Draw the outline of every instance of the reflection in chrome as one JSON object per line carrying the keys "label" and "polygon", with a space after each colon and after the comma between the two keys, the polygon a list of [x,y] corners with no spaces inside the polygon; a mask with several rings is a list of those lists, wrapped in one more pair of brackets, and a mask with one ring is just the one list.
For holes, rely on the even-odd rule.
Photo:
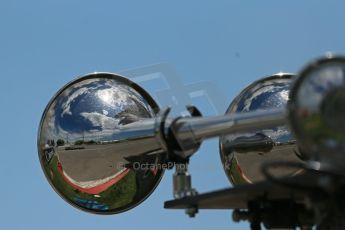
{"label": "reflection in chrome", "polygon": [[[79,79],[65,86],[52,100],[47,107],[41,121],[38,145],[41,164],[50,183],[59,194],[68,202],[84,210],[96,213],[115,213],[124,211],[135,206],[146,198],[154,189],[159,182],[163,172],[163,169],[135,169],[128,167],[132,161],[152,164],[159,162],[162,151],[159,143],[153,135],[152,127],[144,124],[158,112],[158,107],[151,97],[141,88],[128,80],[116,75],[105,73],[95,73]],[[142,129],[130,129],[133,123]],[[140,148],[137,147],[140,142]]]}
{"label": "reflection in chrome", "polygon": [[292,90],[291,99],[289,106],[291,110],[290,116],[291,124],[297,138],[301,140],[301,149],[308,149],[311,158],[329,163],[333,166],[337,166],[343,168],[345,165],[345,118],[345,58],[335,56],[331,56],[326,58],[317,60],[302,71]]}
{"label": "reflection in chrome", "polygon": [[[230,181],[235,185],[245,183],[253,183],[266,179],[260,172],[262,163],[272,160],[295,161],[300,161],[295,139],[291,134],[287,127],[285,126],[277,126],[273,128],[266,128],[245,132],[223,135],[220,140],[220,149],[221,159],[226,173]],[[255,82],[242,91],[231,104],[226,113],[230,114],[260,111],[269,111],[273,109],[285,109],[289,96],[290,85],[293,77],[291,74],[278,74]],[[296,174],[296,170],[281,168],[273,171],[276,177]]]}

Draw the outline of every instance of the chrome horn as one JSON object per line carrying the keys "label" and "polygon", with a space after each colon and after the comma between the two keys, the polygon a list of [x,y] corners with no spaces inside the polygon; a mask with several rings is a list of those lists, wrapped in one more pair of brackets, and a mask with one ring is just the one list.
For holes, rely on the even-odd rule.
{"label": "chrome horn", "polygon": [[[268,161],[277,160],[299,162],[303,157],[298,149],[295,139],[286,124],[283,124],[272,127],[266,127],[259,129],[250,129],[244,132],[232,133],[220,137],[220,153],[223,166],[225,172],[232,184],[236,185],[261,181],[267,178],[261,173],[262,164]],[[251,84],[242,91],[233,101],[226,112],[227,115],[236,114],[259,111],[269,111],[275,109],[286,109],[289,97],[290,88],[295,76],[291,74],[280,73],[259,80]],[[295,169],[278,168],[273,171],[275,176],[283,176],[292,175],[299,172]]]}
{"label": "chrome horn", "polygon": [[[170,168],[175,164],[185,164],[205,139],[221,136],[221,149],[223,160],[235,152],[257,151],[263,154],[279,148],[286,150],[297,149],[300,160],[311,159],[329,162],[344,160],[345,146],[344,110],[345,100],[345,59],[341,57],[328,57],[310,64],[299,74],[290,90],[291,75],[274,76],[260,81],[245,90],[245,92],[254,92],[260,88],[267,90],[276,88],[274,95],[282,96],[281,100],[266,101],[268,105],[262,109],[244,109],[247,105],[238,105],[243,100],[255,100],[256,95],[252,94],[251,98],[242,93],[230,107],[226,116],[203,117],[195,107],[188,107],[191,117],[168,118],[169,109],[159,110],[157,104],[144,90],[134,83],[120,76],[107,73],[99,73],[91,74],[71,82],[60,90],[48,105],[43,115],[39,131],[38,146],[41,164],[48,180],[53,187],[66,201],[83,210],[95,213],[111,214],[125,211],[135,206],[147,198],[160,181],[165,168]],[[183,190],[184,186],[190,188],[190,179],[181,167],[177,167],[176,187]],[[194,193],[177,190],[176,197]],[[271,136],[277,128],[286,135]],[[292,128],[296,141],[288,132],[286,125]],[[255,132],[255,130],[265,130],[265,132]],[[241,135],[250,131],[251,135]],[[282,86],[277,90],[277,83]],[[290,101],[286,101],[290,93]]]}
{"label": "chrome horn", "polygon": [[[120,76],[108,73],[94,73],[78,79],[66,85],[55,95],[48,105],[43,115],[40,126],[38,140],[39,157],[43,169],[48,180],[57,193],[69,203],[85,211],[101,214],[112,214],[128,210],[143,201],[152,192],[159,182],[163,174],[164,169],[142,169],[132,170],[131,162],[150,162],[155,163],[160,161],[162,152],[159,144],[155,139],[155,127],[148,125],[154,122],[159,109],[154,100],[140,87],[134,83]],[[137,122],[141,124],[136,128],[131,128],[131,124]],[[142,120],[152,121],[145,125]]]}

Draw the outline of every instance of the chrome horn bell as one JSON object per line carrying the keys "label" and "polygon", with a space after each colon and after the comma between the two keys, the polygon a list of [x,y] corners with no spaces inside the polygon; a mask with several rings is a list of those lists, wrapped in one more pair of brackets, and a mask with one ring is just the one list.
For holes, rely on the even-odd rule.
{"label": "chrome horn bell", "polygon": [[151,125],[147,130],[144,125],[139,129],[130,129],[132,123],[155,117],[159,110],[158,106],[148,93],[136,84],[118,75],[107,73],[93,73],[71,82],[65,86],[55,95],[46,108],[40,124],[38,140],[39,158],[44,172],[49,182],[58,194],[69,203],[82,210],[99,214],[112,214],[122,212],[134,207],[146,199],[160,182],[164,169],[148,168],[135,168],[141,166],[130,164],[134,162],[156,163],[161,160],[162,151],[153,134]]}
{"label": "chrome horn bell", "polygon": [[[295,139],[286,125],[277,125],[277,126],[258,129],[248,130],[248,132],[240,132],[228,134],[220,137],[220,154],[224,170],[231,183],[235,185],[258,182],[267,179],[261,172],[261,168],[262,164],[268,161],[277,160],[297,162],[301,162],[301,156]],[[243,90],[234,100],[229,107],[226,113],[229,115],[249,112],[262,111],[269,111],[275,109],[286,109],[289,97],[289,92],[295,75],[283,73],[279,73],[274,75],[261,79],[253,83]],[[300,170],[283,168],[274,169],[274,174],[278,177],[296,174]]]}

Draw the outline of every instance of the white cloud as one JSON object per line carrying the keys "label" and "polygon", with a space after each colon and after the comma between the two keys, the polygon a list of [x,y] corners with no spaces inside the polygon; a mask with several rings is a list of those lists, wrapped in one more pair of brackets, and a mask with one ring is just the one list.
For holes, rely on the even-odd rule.
{"label": "white cloud", "polygon": [[80,115],[89,120],[93,125],[94,126],[98,127],[102,127],[102,130],[106,130],[119,128],[118,127],[118,120],[96,112],[90,112],[92,113],[86,112],[84,112],[80,114]]}
{"label": "white cloud", "polygon": [[72,95],[68,96],[67,101],[62,104],[62,107],[63,111],[60,116],[62,117],[66,114],[72,115],[72,114],[70,110],[70,105],[75,99],[81,95],[87,93],[89,89],[85,87],[83,88],[81,88],[75,91]]}

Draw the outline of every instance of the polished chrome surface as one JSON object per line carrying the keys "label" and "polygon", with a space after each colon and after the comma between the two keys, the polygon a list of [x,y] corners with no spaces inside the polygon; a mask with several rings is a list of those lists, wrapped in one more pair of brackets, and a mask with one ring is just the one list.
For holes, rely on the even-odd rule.
{"label": "polished chrome surface", "polygon": [[[264,180],[264,176],[261,172],[261,166],[263,162],[275,160],[298,162],[301,156],[296,145],[295,139],[285,124],[286,124],[286,117],[281,114],[279,116],[279,111],[285,111],[287,102],[289,98],[289,90],[293,75],[289,74],[278,74],[255,82],[242,91],[231,104],[226,113],[226,114],[240,117],[244,117],[249,113],[256,113],[261,112],[263,115],[272,113],[272,111],[276,111],[277,115],[272,115],[272,122],[276,119],[281,121],[274,126],[266,126],[258,119],[252,123],[262,124],[262,127],[256,126],[248,126],[244,129],[240,130],[236,133],[224,135],[220,139],[220,154],[224,169],[230,181],[235,185],[246,183],[252,183]],[[286,168],[273,170],[274,175],[278,177],[283,176],[292,175],[299,172]]]}
{"label": "polished chrome surface", "polygon": [[171,127],[174,131],[174,135],[179,144],[184,151],[179,155],[184,158],[188,157],[194,152],[188,152],[189,149],[192,149],[204,140],[210,138],[219,136],[225,134],[243,132],[254,129],[275,127],[286,123],[286,113],[285,109],[275,109],[267,111],[258,111],[242,113],[236,113],[213,117],[193,118],[188,117],[180,119]]}
{"label": "polished chrome surface", "polygon": [[43,169],[48,180],[57,193],[69,203],[85,211],[101,214],[112,214],[128,210],[141,202],[150,195],[161,179],[164,169],[155,167],[161,161],[162,145],[156,131],[156,115],[159,109],[156,103],[142,88],[130,81],[117,75],[106,73],[94,73],[73,81],[60,90],[47,106],[41,121],[38,140],[39,158]]}
{"label": "polished chrome surface", "polygon": [[191,118],[189,117],[180,119],[177,123],[177,128],[175,132],[175,137],[181,141],[187,142],[192,139],[197,142],[209,138],[215,137],[224,134],[245,131],[249,129],[254,129],[263,128],[285,124],[286,122],[286,112],[284,108],[280,109],[274,109],[266,111],[259,111],[242,113],[232,114],[228,114],[220,116],[197,118]]}
{"label": "polished chrome surface", "polygon": [[328,56],[311,63],[302,71],[298,79],[291,90],[291,102],[289,103],[290,115],[290,122],[296,137],[300,140],[301,148],[308,150],[311,158],[315,160],[326,161],[334,166],[339,165],[341,168],[345,166],[345,57]]}

